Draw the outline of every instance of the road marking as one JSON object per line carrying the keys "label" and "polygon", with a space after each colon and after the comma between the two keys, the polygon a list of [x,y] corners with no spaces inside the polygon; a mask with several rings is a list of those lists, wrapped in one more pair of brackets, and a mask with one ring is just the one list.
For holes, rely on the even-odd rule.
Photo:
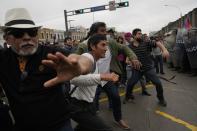
{"label": "road marking", "polygon": [[170,119],[170,120],[180,124],[186,127],[192,131],[197,131],[197,126],[192,125],[182,120],[168,114],[164,112],[162,112],[158,110],[154,112],[156,112],[156,114],[158,114],[168,119]]}
{"label": "road marking", "polygon": [[[103,98],[98,101],[100,102],[104,102],[108,101],[108,98],[106,97]],[[137,87],[137,88],[133,90],[133,92],[137,92],[141,91],[141,87]],[[146,84],[146,88],[150,88],[154,86],[152,84],[148,84],[147,86]],[[120,96],[124,96],[125,94],[125,92],[121,92],[120,95]]]}
{"label": "road marking", "polygon": [[[192,131],[197,131],[197,126],[192,125],[180,119],[176,118],[175,117],[168,114],[160,111],[158,110],[154,111],[157,113],[155,114],[158,114],[166,118],[170,119],[170,120],[180,124],[186,127]],[[104,102],[108,101],[108,98],[106,97],[103,98],[98,101],[100,102]],[[137,92],[141,91],[141,87],[137,87],[133,92]],[[146,84],[146,88],[151,88],[154,86],[152,84],[148,84],[147,86]],[[121,92],[120,95],[120,96],[124,96],[125,94],[125,92]]]}

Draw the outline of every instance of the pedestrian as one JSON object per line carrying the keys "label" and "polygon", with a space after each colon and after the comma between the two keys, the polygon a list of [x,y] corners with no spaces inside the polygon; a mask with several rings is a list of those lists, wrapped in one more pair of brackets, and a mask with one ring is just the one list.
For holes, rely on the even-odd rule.
{"label": "pedestrian", "polygon": [[[121,67],[122,71],[121,70],[122,73],[120,77],[120,83],[119,87],[126,87],[127,76],[126,69],[127,64],[126,63],[126,55],[125,55],[123,50],[120,50],[118,54],[117,58],[121,64],[122,68]],[[117,41],[117,43],[121,44],[125,44],[125,41],[123,37],[122,36],[118,36]]]}
{"label": "pedestrian", "polygon": [[6,50],[0,50],[0,58],[1,62],[0,67],[0,83],[2,83],[2,86],[8,99],[11,112],[12,112],[15,123],[15,130],[18,131],[71,131],[73,130],[71,126],[68,109],[68,103],[63,92],[64,84],[63,82],[67,81],[78,75],[85,74],[89,72],[91,67],[92,67],[92,63],[90,59],[84,56],[80,56],[75,54],[68,55],[68,52],[64,52],[64,55],[53,48],[48,47],[38,44],[38,29],[42,26],[37,26],[32,19],[28,11],[24,8],[14,8],[7,11],[5,17],[5,25],[0,27],[4,31],[5,37],[6,42],[11,46]]}
{"label": "pedestrian", "polygon": [[[156,69],[156,73],[159,73],[163,75],[164,73],[165,75],[163,67],[163,61],[162,52],[160,48],[159,47],[155,47],[154,49],[153,47],[152,53],[154,60],[155,67]],[[160,40],[159,39],[158,37],[155,37],[155,40],[158,41],[159,41],[163,44],[164,43]]]}
{"label": "pedestrian", "polygon": [[129,79],[127,85],[126,94],[124,99],[124,103],[125,103],[131,99],[132,99],[133,95],[133,89],[135,85],[140,79],[144,74],[156,87],[157,95],[157,96],[159,100],[159,104],[162,106],[167,106],[167,104],[164,98],[162,84],[160,80],[156,74],[155,69],[154,71],[153,64],[151,58],[151,48],[157,47],[158,46],[162,51],[162,53],[164,57],[168,57],[169,55],[169,54],[165,47],[159,42],[155,42],[151,41],[147,42],[142,41],[142,36],[141,29],[137,28],[133,30],[134,42],[128,46],[135,52],[135,53],[142,64],[142,68],[141,66],[140,70],[132,69],[132,75]]}
{"label": "pedestrian", "polygon": [[75,129],[75,131],[112,131],[112,129],[107,125],[105,123],[96,113],[95,105],[94,105],[93,101],[95,96],[97,85],[101,83],[101,80],[111,81],[115,82],[118,81],[118,77],[119,76],[114,73],[109,73],[99,74],[98,69],[96,62],[97,61],[101,58],[105,57],[105,53],[107,49],[107,43],[106,36],[104,35],[96,34],[91,37],[88,41],[88,51],[90,52],[82,54],[90,58],[93,62],[95,66],[92,70],[92,73],[91,73],[87,75],[82,75],[73,79],[72,79],[70,83],[74,85],[74,88],[70,91],[74,93],[71,94],[71,101],[73,106],[71,116],[72,119],[78,123],[78,124]]}
{"label": "pedestrian", "polygon": [[[119,44],[113,39],[109,38],[108,41],[108,48],[105,55],[105,58],[100,59],[97,61],[99,72],[100,73],[105,73],[114,72],[118,74],[120,74],[122,73],[120,68],[121,68],[119,61],[117,60],[118,50],[119,52],[122,48],[123,49],[127,57],[132,61],[133,65],[135,68],[139,68],[140,67],[140,63],[137,59],[136,55],[126,46]],[[125,122],[122,118],[121,103],[117,85],[110,81],[109,82],[105,81],[102,81],[101,85],[103,90],[107,93],[107,95],[112,102],[112,109],[115,121],[115,123],[119,126],[124,129],[130,129],[130,128]],[[107,34],[106,29],[106,24],[103,22],[96,22],[91,25],[90,30],[88,34],[87,39],[91,36],[95,34],[102,34],[106,35]],[[79,44],[77,51],[78,54],[83,54],[81,53],[87,52],[87,42],[86,42]],[[98,105],[98,94],[96,94],[95,100]]]}
{"label": "pedestrian", "polygon": [[73,42],[71,37],[66,37],[64,40],[64,47],[63,48],[71,53],[72,53],[76,50],[75,49],[73,45]]}

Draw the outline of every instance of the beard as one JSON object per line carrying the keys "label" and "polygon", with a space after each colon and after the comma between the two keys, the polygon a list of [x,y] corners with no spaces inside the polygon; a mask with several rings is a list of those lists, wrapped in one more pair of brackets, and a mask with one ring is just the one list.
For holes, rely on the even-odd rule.
{"label": "beard", "polygon": [[141,38],[137,38],[136,41],[141,42],[142,42],[142,39]]}
{"label": "beard", "polygon": [[20,56],[27,56],[32,55],[36,52],[38,48],[38,44],[35,44],[31,42],[27,42],[29,43],[24,43],[20,44],[19,49],[18,51],[14,46],[11,46],[12,51],[13,51]]}

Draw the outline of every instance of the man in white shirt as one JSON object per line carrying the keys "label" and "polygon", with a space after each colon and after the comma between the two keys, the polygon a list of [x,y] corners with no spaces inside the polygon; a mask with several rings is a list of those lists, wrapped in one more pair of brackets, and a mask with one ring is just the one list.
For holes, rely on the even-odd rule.
{"label": "man in white shirt", "polygon": [[71,96],[72,107],[71,118],[79,124],[75,127],[75,131],[113,131],[110,127],[105,124],[99,116],[97,116],[93,101],[95,96],[96,89],[98,84],[101,84],[101,80],[109,81],[113,81],[114,82],[118,81],[118,77],[119,76],[114,73],[107,73],[99,74],[96,62],[97,61],[101,58],[104,58],[107,48],[107,44],[106,37],[105,35],[97,34],[98,35],[93,35],[88,41],[88,47],[89,53],[87,53],[81,54],[91,59],[94,64],[93,68],[91,73],[87,75],[82,75],[71,80],[70,83],[76,86],[75,90]]}

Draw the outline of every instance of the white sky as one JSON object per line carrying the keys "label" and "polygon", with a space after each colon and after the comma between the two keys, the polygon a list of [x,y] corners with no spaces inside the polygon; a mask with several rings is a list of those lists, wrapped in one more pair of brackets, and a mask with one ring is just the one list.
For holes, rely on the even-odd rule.
{"label": "white sky", "polygon": [[[197,0],[129,0],[129,7],[120,8],[115,11],[100,11],[93,13],[84,14],[75,16],[68,17],[69,20],[75,20],[71,22],[71,26],[76,26],[81,25],[88,28],[93,22],[98,21],[102,21],[106,23],[108,27],[116,27],[116,30],[121,31],[130,31],[137,27],[142,29],[145,34],[151,31],[159,30],[170,22],[175,20],[180,17],[180,9],[183,15],[184,15],[195,8],[197,8]],[[4,16],[7,9],[18,7],[24,7],[28,9],[36,23],[37,24],[42,25],[46,27],[57,29],[65,30],[64,10],[70,11],[72,10],[103,5],[108,4],[109,0],[0,0],[0,24],[3,25],[4,23]],[[178,8],[171,6],[166,7],[165,4],[170,5],[174,5],[178,7]],[[124,1],[128,1],[126,0],[116,0],[116,2]]]}

